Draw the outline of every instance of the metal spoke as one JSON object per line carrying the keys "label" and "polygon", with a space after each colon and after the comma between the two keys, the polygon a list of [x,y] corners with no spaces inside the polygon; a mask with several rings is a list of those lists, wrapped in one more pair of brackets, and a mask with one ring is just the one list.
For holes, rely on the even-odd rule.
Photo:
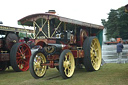
{"label": "metal spoke", "polygon": [[67,55],[65,55],[65,61],[67,61]]}
{"label": "metal spoke", "polygon": [[67,76],[67,68],[65,68],[64,71]]}
{"label": "metal spoke", "polygon": [[23,54],[20,48],[19,49],[19,50],[21,54],[22,56]]}
{"label": "metal spoke", "polygon": [[24,63],[28,65],[30,63],[24,60],[23,61]]}
{"label": "metal spoke", "polygon": [[21,62],[21,58],[20,60],[17,60],[17,64],[19,64]]}
{"label": "metal spoke", "polygon": [[21,59],[21,56],[17,56],[16,59]]}
{"label": "metal spoke", "polygon": [[17,51],[17,56],[20,56],[22,54],[18,52]]}
{"label": "metal spoke", "polygon": [[98,50],[98,48],[96,48],[95,51],[96,53]]}
{"label": "metal spoke", "polygon": [[22,53],[24,50],[22,45],[21,48]]}
{"label": "metal spoke", "polygon": [[93,45],[95,48],[96,43],[95,41]]}
{"label": "metal spoke", "polygon": [[29,49],[26,49],[21,53],[25,54],[23,53],[27,53],[25,52]]}
{"label": "metal spoke", "polygon": [[68,75],[70,75],[71,71],[70,67],[69,69],[68,67]]}
{"label": "metal spoke", "polygon": [[94,50],[94,46],[92,42],[91,46]]}

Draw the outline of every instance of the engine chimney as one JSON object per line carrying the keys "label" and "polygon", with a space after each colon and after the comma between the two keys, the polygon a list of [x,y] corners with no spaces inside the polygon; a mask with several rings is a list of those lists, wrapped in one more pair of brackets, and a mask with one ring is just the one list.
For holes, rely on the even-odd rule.
{"label": "engine chimney", "polygon": [[45,13],[56,14],[56,11],[54,10],[50,10],[47,12]]}

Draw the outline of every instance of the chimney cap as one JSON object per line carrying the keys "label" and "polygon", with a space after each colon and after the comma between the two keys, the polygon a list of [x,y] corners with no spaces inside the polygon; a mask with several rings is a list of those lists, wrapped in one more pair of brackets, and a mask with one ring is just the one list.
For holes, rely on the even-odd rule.
{"label": "chimney cap", "polygon": [[54,10],[47,10],[49,11],[45,13],[55,14],[57,12]]}

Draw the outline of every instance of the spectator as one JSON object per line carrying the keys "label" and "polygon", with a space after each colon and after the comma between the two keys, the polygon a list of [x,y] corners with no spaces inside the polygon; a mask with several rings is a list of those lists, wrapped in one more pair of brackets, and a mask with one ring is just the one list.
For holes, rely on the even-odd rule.
{"label": "spectator", "polygon": [[117,53],[118,59],[117,63],[121,63],[122,55],[122,50],[124,47],[121,41],[119,41],[119,43],[117,45]]}

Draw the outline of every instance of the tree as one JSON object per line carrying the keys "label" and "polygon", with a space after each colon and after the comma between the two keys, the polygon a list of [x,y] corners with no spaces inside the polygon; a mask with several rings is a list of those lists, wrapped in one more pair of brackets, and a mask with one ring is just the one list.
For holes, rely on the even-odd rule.
{"label": "tree", "polygon": [[34,36],[31,32],[31,34],[22,33],[19,33],[19,37],[22,38],[27,37],[32,38]]}
{"label": "tree", "polygon": [[114,38],[118,38],[119,37],[123,39],[128,39],[128,14],[124,12],[126,11],[124,9],[126,8],[122,7],[120,8],[116,9],[118,10],[111,9],[109,14],[108,15],[108,16],[107,20],[103,19],[101,20],[103,25],[107,30],[106,36],[107,34],[107,39]]}
{"label": "tree", "polygon": [[26,37],[25,33],[19,33],[19,37],[22,38]]}

